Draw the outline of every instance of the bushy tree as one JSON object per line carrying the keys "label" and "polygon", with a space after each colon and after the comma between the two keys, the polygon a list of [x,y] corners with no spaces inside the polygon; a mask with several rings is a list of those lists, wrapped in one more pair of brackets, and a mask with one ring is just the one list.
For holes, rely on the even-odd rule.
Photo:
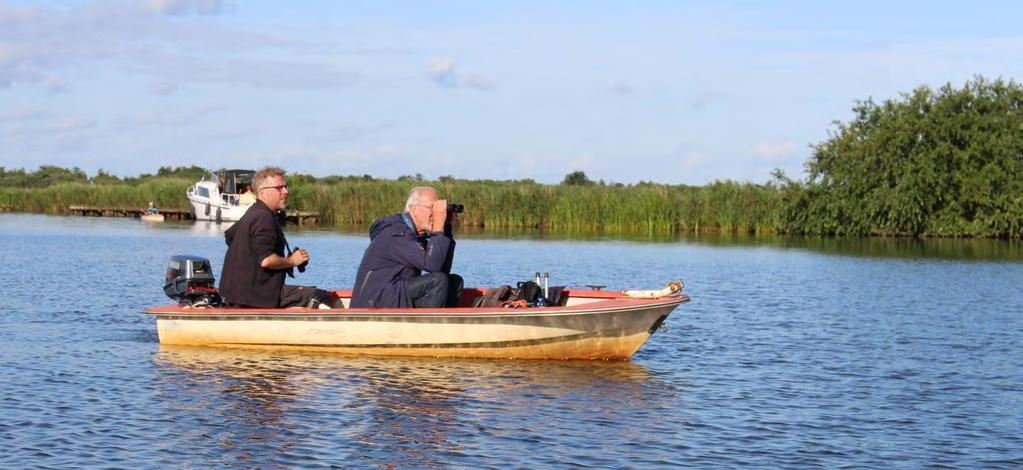
{"label": "bushy tree", "polygon": [[29,188],[42,188],[51,186],[56,184],[72,182],[79,182],[84,183],[88,181],[88,177],[82,170],[77,167],[70,169],[63,168],[51,165],[44,165],[39,167],[36,171],[28,172],[22,169],[12,170],[3,170],[0,173],[0,184],[6,187]]}
{"label": "bushy tree", "polygon": [[561,184],[564,185],[588,186],[594,184],[586,175],[583,171],[575,171],[566,175]]}
{"label": "bushy tree", "polygon": [[198,180],[205,175],[212,175],[212,173],[205,169],[194,165],[186,167],[160,167],[157,172],[156,176],[165,177],[177,177],[192,180]]}
{"label": "bushy tree", "polygon": [[121,182],[121,179],[115,175],[111,175],[101,168],[97,173],[91,180],[94,184],[116,184]]}
{"label": "bushy tree", "polygon": [[1021,237],[1023,218],[1023,87],[1013,81],[988,80],[978,76],[958,89],[947,83],[936,91],[924,86],[878,105],[870,99],[857,103],[851,123],[835,122],[827,140],[814,146],[814,151],[806,166],[809,174],[806,182],[782,184],[785,218],[789,229],[801,233],[852,235],[998,236]]}

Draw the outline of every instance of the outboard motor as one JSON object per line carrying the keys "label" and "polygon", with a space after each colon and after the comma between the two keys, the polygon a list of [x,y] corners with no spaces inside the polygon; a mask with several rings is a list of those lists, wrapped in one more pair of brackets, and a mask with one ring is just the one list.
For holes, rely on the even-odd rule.
{"label": "outboard motor", "polygon": [[209,260],[203,257],[188,255],[175,255],[170,258],[168,265],[164,287],[165,294],[180,304],[195,307],[217,307],[222,305],[222,300],[218,291],[214,286],[215,280]]}

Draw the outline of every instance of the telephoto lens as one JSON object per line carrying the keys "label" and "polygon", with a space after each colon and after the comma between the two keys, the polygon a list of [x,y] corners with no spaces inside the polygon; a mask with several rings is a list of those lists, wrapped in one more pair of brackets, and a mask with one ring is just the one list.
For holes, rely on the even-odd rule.
{"label": "telephoto lens", "polygon": [[447,206],[447,211],[450,213],[463,213],[464,211],[464,205],[460,204],[453,204],[449,203]]}

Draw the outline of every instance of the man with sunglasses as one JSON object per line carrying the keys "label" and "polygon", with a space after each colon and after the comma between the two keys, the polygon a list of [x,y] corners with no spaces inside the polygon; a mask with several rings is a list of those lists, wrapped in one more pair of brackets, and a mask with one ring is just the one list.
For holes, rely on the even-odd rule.
{"label": "man with sunglasses", "polygon": [[[289,192],[283,169],[269,166],[258,171],[253,179],[253,188],[256,193],[256,201],[234,225],[225,231],[225,239],[228,246],[221,275],[220,293],[229,306],[238,307],[261,308],[333,306],[336,302],[331,294],[311,286],[284,285],[285,275],[293,275],[294,267],[301,267],[309,261],[309,254],[304,248],[290,250],[276,213],[285,209]],[[291,253],[285,254],[286,248]]]}
{"label": "man with sunglasses", "polygon": [[439,198],[436,191],[429,187],[412,188],[406,203],[405,212],[377,219],[370,229],[370,245],[366,250],[358,270],[351,303],[352,308],[402,308],[406,307],[429,308],[454,307],[458,305],[463,286],[462,277],[451,273],[455,244],[452,236],[450,219],[455,215],[448,211],[447,201]]}

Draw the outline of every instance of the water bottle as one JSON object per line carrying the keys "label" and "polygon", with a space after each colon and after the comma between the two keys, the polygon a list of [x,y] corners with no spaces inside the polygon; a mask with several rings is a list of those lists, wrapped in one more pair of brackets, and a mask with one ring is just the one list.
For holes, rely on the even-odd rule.
{"label": "water bottle", "polygon": [[[548,284],[548,273],[544,273],[544,284],[540,293],[537,297],[536,300],[529,304],[530,306],[535,307],[545,307],[550,305],[547,299],[548,293],[547,282]],[[541,281],[540,272],[536,272],[535,275],[536,282],[538,287],[542,286],[540,283]]]}
{"label": "water bottle", "polygon": [[[532,307],[543,307],[548,305],[544,295],[542,291],[537,297],[537,298],[529,304]],[[535,272],[535,282],[538,288],[541,286],[541,276],[540,272]]]}

